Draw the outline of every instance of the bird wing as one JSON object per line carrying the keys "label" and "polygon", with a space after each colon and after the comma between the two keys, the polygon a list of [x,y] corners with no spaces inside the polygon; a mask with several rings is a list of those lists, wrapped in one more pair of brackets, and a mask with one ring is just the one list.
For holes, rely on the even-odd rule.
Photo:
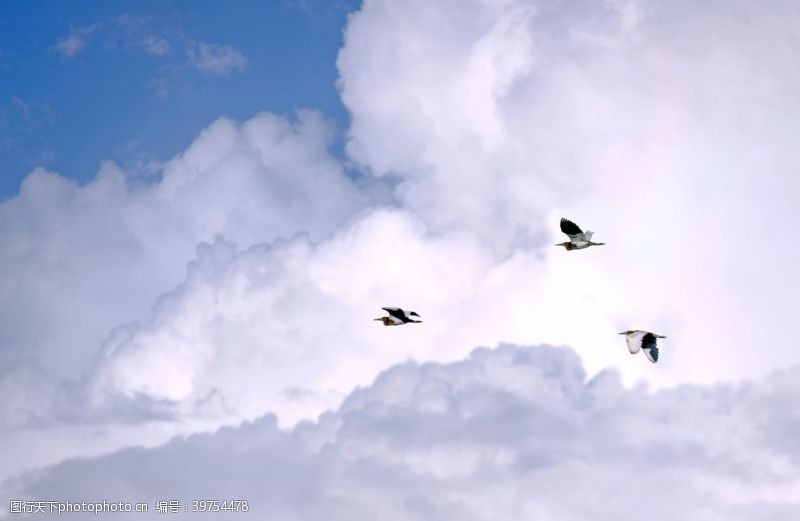
{"label": "bird wing", "polygon": [[571,221],[565,218],[561,218],[560,225],[561,231],[570,237],[571,240],[574,237],[582,237],[583,233],[580,227]]}
{"label": "bird wing", "polygon": [[637,331],[633,333],[626,336],[626,340],[629,351],[632,355],[638,352],[642,346],[642,339],[645,333],[640,331]]}
{"label": "bird wing", "polygon": [[652,333],[648,332],[642,336],[641,341],[641,346],[647,357],[651,362],[655,363],[658,359],[657,339]]}
{"label": "bird wing", "polygon": [[403,310],[399,308],[393,307],[383,307],[382,309],[388,312],[391,316],[400,320],[404,322],[408,320]]}
{"label": "bird wing", "polygon": [[592,235],[593,237],[593,232],[588,230],[582,234],[585,241],[591,241]]}

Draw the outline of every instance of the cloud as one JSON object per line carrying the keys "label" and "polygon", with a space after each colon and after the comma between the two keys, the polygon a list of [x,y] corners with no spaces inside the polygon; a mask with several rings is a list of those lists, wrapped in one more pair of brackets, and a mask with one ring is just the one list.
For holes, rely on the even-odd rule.
{"label": "cloud", "polygon": [[[6,346],[12,346],[35,360],[40,349],[48,353],[40,359],[58,374],[77,372],[85,360],[79,353],[61,346],[89,344],[92,353],[110,328],[136,317],[135,308],[145,311],[158,294],[178,283],[197,244],[220,234],[242,246],[304,232],[314,239],[327,234],[359,207],[362,199],[355,186],[341,174],[340,167],[327,153],[331,129],[318,114],[305,111],[293,122],[265,113],[240,125],[224,118],[211,125],[184,153],[164,165],[158,183],[142,185],[111,164],[105,164],[94,181],[82,186],[45,170],[37,170],[26,178],[18,195],[0,205],[0,235],[5,245],[0,263],[16,282],[6,285],[2,297]],[[100,303],[108,298],[117,303],[112,309]],[[47,328],[29,328],[29,320]],[[51,356],[63,350],[70,352],[55,359]]]}
{"label": "cloud", "polygon": [[109,21],[100,22],[74,30],[67,36],[58,40],[56,44],[56,50],[66,58],[72,58],[84,51],[92,38],[97,38],[105,43],[107,49],[124,48],[140,49],[154,56],[163,57],[170,53],[171,45],[168,36],[158,29],[152,18],[128,14],[124,14]]}
{"label": "cloud", "polygon": [[167,54],[172,50],[169,42],[166,38],[157,36],[150,36],[141,40],[140,44],[147,53],[157,56],[163,56]]}
{"label": "cloud", "polygon": [[[647,365],[631,363],[624,345],[606,322],[608,309],[582,282],[591,272],[591,266],[557,259],[538,260],[522,253],[497,264],[484,245],[468,234],[433,234],[411,213],[383,208],[362,210],[331,235],[316,241],[304,234],[245,247],[220,237],[199,246],[183,282],[159,298],[151,313],[109,330],[75,367],[83,367],[85,379],[63,390],[44,377],[33,396],[19,395],[20,402],[9,404],[8,420],[18,422],[26,437],[15,444],[16,450],[3,455],[10,469],[32,464],[23,447],[37,447],[38,464],[47,463],[66,443],[55,443],[48,426],[56,421],[75,425],[67,453],[89,455],[140,439],[156,444],[170,435],[253,419],[270,410],[278,414],[283,427],[314,416],[335,405],[356,385],[365,384],[381,369],[409,358],[451,360],[464,356],[477,342],[491,344],[501,339],[523,342],[542,340],[557,342],[575,340],[593,370],[613,360],[633,375],[659,376]],[[423,325],[389,330],[371,320],[386,305],[413,306],[426,320]],[[565,290],[588,303],[575,310],[571,299],[560,298]],[[82,429],[90,431],[83,439],[76,434]],[[129,425],[121,433],[115,424]],[[661,365],[669,372],[671,361]],[[570,327],[577,321],[583,328]]]}
{"label": "cloud", "polygon": [[11,101],[14,106],[19,112],[21,118],[27,121],[30,117],[31,109],[28,103],[27,103],[21,98],[17,96],[12,96]]}
{"label": "cloud", "polygon": [[53,108],[47,103],[40,102],[35,99],[25,98],[18,96],[11,96],[9,100],[9,109],[0,105],[0,114],[4,115],[2,124],[12,129],[14,134],[28,133],[35,132],[52,124],[57,115]]}
{"label": "cloud", "polygon": [[[173,30],[165,29],[154,17],[134,15],[127,13],[108,21],[101,22],[74,30],[67,36],[58,40],[54,48],[66,58],[73,58],[85,50],[91,38],[96,38],[104,42],[107,50],[129,50],[143,51],[152,56],[164,59],[171,54],[174,42],[188,39]],[[206,74],[222,76],[245,70],[250,65],[241,51],[230,45],[197,41],[189,38],[183,45],[190,65],[194,68]],[[172,65],[177,67],[179,62],[172,60]]]}
{"label": "cloud", "polygon": [[800,83],[800,76],[792,72],[793,57],[786,46],[765,36],[783,31],[797,13],[789,3],[776,1],[770,11],[753,17],[746,1],[723,8],[717,3],[669,8],[653,2],[581,2],[569,8],[557,2],[465,2],[462,9],[452,1],[403,3],[380,0],[366,4],[350,19],[338,61],[342,99],[353,115],[348,151],[377,176],[399,176],[398,195],[430,225],[438,227],[466,225],[503,244],[524,244],[525,234],[537,231],[547,205],[569,206],[592,197],[619,204],[649,186],[657,187],[667,179],[688,198],[697,197],[701,179],[728,177],[728,192],[747,193],[761,178],[751,172],[758,160],[774,159],[776,186],[800,189],[776,158],[786,153],[785,138],[797,122],[787,86]]}
{"label": "cloud", "polygon": [[[743,3],[659,5],[647,2],[390,2],[374,0],[350,17],[339,59],[342,98],[352,115],[347,153],[367,177],[348,172],[329,152],[333,130],[316,113],[302,112],[295,121],[264,113],[241,124],[222,118],[147,184],[109,163],[92,182],[81,186],[40,168],[27,178],[18,197],[0,205],[0,274],[12,283],[0,287],[1,408],[0,457],[5,475],[78,455],[88,457],[136,443],[151,446],[167,438],[275,413],[282,428],[336,406],[356,385],[365,385],[381,370],[410,358],[443,362],[461,359],[476,345],[549,343],[572,345],[593,377],[603,366],[617,366],[623,383],[644,378],[659,386],[753,376],[799,360],[793,345],[778,337],[793,320],[797,253],[780,224],[796,221],[797,110],[791,23],[796,13],[788,2],[755,12]],[[740,403],[765,405],[795,392],[785,383],[760,399],[767,386],[689,387],[639,396],[608,375],[583,386],[582,377],[552,385],[610,393],[584,409],[568,400],[552,419],[543,402],[520,431],[543,427],[540,450],[519,461],[494,431],[489,455],[452,462],[461,442],[480,455],[457,421],[436,441],[452,452],[406,454],[407,439],[386,441],[394,450],[369,462],[372,439],[353,449],[359,460],[341,462],[346,480],[388,477],[414,490],[400,499],[384,488],[359,495],[360,504],[401,511],[481,517],[486,504],[521,506],[504,517],[597,518],[590,507],[562,512],[565,491],[588,502],[612,499],[608,513],[626,512],[628,483],[660,513],[675,513],[676,497],[715,497],[711,519],[740,515],[726,506],[737,499],[793,514],[795,485],[773,485],[793,467],[792,448],[779,434],[759,438],[752,429],[785,433],[792,420],[749,405],[742,411],[743,432],[725,420]],[[560,215],[572,217],[609,246],[569,254],[553,247]],[[651,329],[667,335],[658,365],[630,356],[617,332],[631,328]],[[443,476],[468,476],[443,490],[412,471],[384,474],[394,455],[429,464]],[[419,325],[387,329],[371,320],[384,305],[412,307],[426,320]],[[231,72],[225,46],[198,43],[190,54],[198,68],[208,45],[209,71]],[[512,460],[521,468],[546,467],[550,451],[563,463],[544,479],[501,466]],[[404,411],[390,408],[382,421],[409,437],[426,426],[402,424]],[[601,405],[610,401],[620,406],[610,424],[592,424],[582,411],[604,418]],[[472,427],[474,437],[490,419],[517,429],[504,406]],[[714,472],[696,474],[667,465],[671,459],[699,461]],[[498,393],[498,382],[476,394],[477,405],[459,394],[458,407],[478,406]],[[554,491],[551,502],[524,499],[531,491]],[[758,459],[751,462],[752,439],[769,441]],[[448,404],[432,382],[432,410]],[[743,451],[717,440],[730,432]],[[324,420],[310,431],[322,438],[330,424]],[[334,418],[352,427],[346,406]],[[428,484],[449,502],[428,498]],[[472,495],[490,498],[490,503],[469,503]],[[734,462],[760,469],[753,477]],[[556,434],[570,444],[562,452]],[[496,474],[498,485],[480,481]]]}
{"label": "cloud", "polygon": [[162,77],[154,77],[147,82],[147,86],[152,90],[155,95],[161,98],[167,98],[170,94],[170,83],[166,78]]}
{"label": "cloud", "polygon": [[102,24],[93,24],[93,25],[82,27],[71,31],[69,35],[57,41],[55,48],[62,56],[69,59],[74,57],[81,53],[86,47],[90,39],[102,26]]}
{"label": "cloud", "polygon": [[[488,261],[478,244],[467,239],[426,237],[422,228],[406,213],[381,210],[367,213],[330,239],[314,245],[304,235],[270,245],[260,244],[239,253],[234,245],[222,240],[200,246],[184,283],[160,299],[151,320],[117,333],[108,341],[96,385],[100,400],[108,393],[119,393],[131,399],[141,396],[178,403],[182,414],[205,416],[206,397],[218,392],[232,416],[254,418],[267,410],[277,411],[286,425],[313,416],[336,403],[354,384],[365,383],[383,367],[416,352],[423,357],[445,333],[434,325],[433,331],[400,331],[392,340],[370,320],[390,296],[439,315],[443,303],[452,302],[460,286],[468,287],[478,280]],[[436,283],[443,295],[420,295],[413,288]],[[401,344],[415,336],[416,351]],[[459,257],[461,265],[453,268],[449,258]]]}
{"label": "cloud", "polygon": [[[379,0],[366,3],[350,17],[339,59],[341,97],[352,116],[348,146],[349,154],[376,177],[393,179],[398,200],[433,232],[469,229],[501,259],[521,249],[552,248],[562,214],[591,229],[609,246],[581,257],[598,269],[596,279],[587,279],[618,325],[647,323],[649,328],[669,328],[692,353],[692,364],[680,368],[684,378],[703,379],[709,370],[736,377],[799,360],[793,347],[764,350],[765,336],[793,321],[794,295],[800,287],[800,278],[789,260],[800,254],[774,223],[796,221],[797,213],[791,202],[800,197],[800,183],[795,175],[800,159],[791,141],[799,131],[800,109],[790,93],[800,87],[792,46],[769,35],[781,34],[796,42],[797,9],[789,2],[773,1],[770,9],[754,14],[748,2],[688,4],[639,1],[561,3],[557,2],[414,1],[401,3]],[[576,309],[586,302],[573,299]]]}
{"label": "cloud", "polygon": [[[0,387],[6,390],[1,401],[3,433],[52,418],[52,407],[67,383],[81,380],[114,330],[145,320],[156,297],[179,284],[198,244],[220,235],[243,248],[303,232],[310,240],[320,240],[364,206],[364,197],[353,181],[342,174],[340,165],[328,154],[333,129],[316,113],[302,110],[294,121],[263,113],[241,124],[221,118],[202,133],[187,150],[163,166],[157,179],[147,183],[109,163],[103,166],[95,179],[84,186],[40,168],[26,177],[18,195],[0,204],[0,271],[7,282],[0,289],[0,347],[4,361],[0,376]],[[4,470],[12,468],[10,460],[25,461],[9,453]]]}
{"label": "cloud", "polygon": [[165,31],[157,29],[158,25],[152,17],[135,15],[127,13],[117,17],[114,21],[119,30],[117,32],[122,34],[127,46],[132,47],[137,47],[154,56],[163,57],[171,52],[171,45]]}
{"label": "cloud", "polygon": [[797,367],[758,382],[709,387],[685,386],[653,392],[642,386],[624,388],[616,372],[607,370],[588,380],[577,356],[568,349],[503,347],[477,350],[467,359],[449,364],[407,362],[387,369],[372,384],[349,395],[339,409],[288,431],[279,430],[271,414],[237,427],[175,440],[155,449],[132,448],[96,459],[71,460],[12,482],[11,499],[43,499],[148,501],[152,509],[156,500],[177,499],[190,505],[193,498],[247,499],[250,511],[242,517],[281,519],[491,519],[592,520],[663,519],[708,520],[795,519],[800,512],[800,454],[794,435],[798,418],[791,406],[800,396]]}
{"label": "cloud", "polygon": [[187,54],[190,61],[195,68],[204,73],[214,75],[227,75],[245,70],[248,65],[247,59],[235,48],[229,45],[225,45],[213,43],[199,42],[196,45],[187,49]]}

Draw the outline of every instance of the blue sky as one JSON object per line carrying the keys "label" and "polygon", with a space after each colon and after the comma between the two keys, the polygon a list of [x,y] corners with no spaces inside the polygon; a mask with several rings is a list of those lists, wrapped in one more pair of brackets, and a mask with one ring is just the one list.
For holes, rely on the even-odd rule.
{"label": "blue sky", "polygon": [[[358,3],[354,0],[319,2],[279,0],[268,2],[160,1],[86,2],[0,2],[0,185],[0,200],[15,194],[23,177],[36,166],[44,166],[83,183],[94,177],[101,161],[111,159],[130,169],[152,160],[166,160],[184,148],[201,128],[223,114],[240,120],[264,109],[285,115],[301,107],[317,108],[343,128],[347,118],[336,89],[335,57],[340,46],[345,16]],[[211,75],[192,66],[186,52],[199,42],[233,47],[247,60],[245,68]],[[77,33],[86,45],[69,57],[58,50],[57,43]],[[146,41],[160,43],[161,47],[142,48]]]}

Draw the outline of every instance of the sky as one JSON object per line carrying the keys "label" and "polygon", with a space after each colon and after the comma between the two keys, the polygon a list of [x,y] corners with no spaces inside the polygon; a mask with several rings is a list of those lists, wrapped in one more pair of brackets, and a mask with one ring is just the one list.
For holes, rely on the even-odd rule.
{"label": "sky", "polygon": [[[371,0],[362,2],[274,2],[0,3],[0,62],[0,428],[0,520],[26,517],[10,512],[11,500],[140,501],[211,499],[245,499],[251,507],[245,517],[284,519],[589,519],[788,520],[800,516],[799,349],[787,327],[795,322],[800,248],[790,238],[800,196],[800,97],[800,8],[793,2],[613,0]],[[560,217],[573,219],[607,245],[569,253],[557,247]],[[629,353],[619,331],[642,329],[663,334],[658,364]],[[424,322],[388,328],[374,321],[385,305],[418,311]]]}
{"label": "sky", "polygon": [[223,114],[241,120],[264,108],[283,115],[302,107],[317,108],[343,128],[347,117],[337,94],[335,60],[347,11],[357,5],[354,0],[315,1],[277,0],[273,2],[242,1],[230,6],[217,2],[83,2],[3,2],[0,38],[0,161],[4,164],[0,181],[0,201],[15,195],[24,176],[37,166],[46,166],[82,183],[91,180],[102,160],[113,160],[146,174],[152,172],[152,164],[167,160],[190,143],[199,130]]}

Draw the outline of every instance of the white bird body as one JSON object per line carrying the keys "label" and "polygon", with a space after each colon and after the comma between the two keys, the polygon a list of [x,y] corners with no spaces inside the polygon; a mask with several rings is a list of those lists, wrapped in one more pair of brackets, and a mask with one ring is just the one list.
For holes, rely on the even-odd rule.
{"label": "white bird body", "polygon": [[588,247],[592,244],[590,239],[593,233],[594,232],[588,231],[578,235],[570,237],[570,241],[574,247],[574,249],[583,249]]}
{"label": "white bird body", "polygon": [[619,333],[626,336],[626,342],[630,353],[635,354],[642,350],[648,359],[653,363],[657,362],[659,354],[657,343],[657,338],[667,338],[664,336],[641,330],[630,330]]}
{"label": "white bird body", "polygon": [[383,307],[382,309],[388,312],[390,316],[375,318],[374,321],[381,321],[386,326],[394,326],[403,325],[409,323],[420,323],[423,321],[414,319],[413,317],[419,318],[419,316],[416,312],[412,311],[407,312],[400,308],[394,307]]}

